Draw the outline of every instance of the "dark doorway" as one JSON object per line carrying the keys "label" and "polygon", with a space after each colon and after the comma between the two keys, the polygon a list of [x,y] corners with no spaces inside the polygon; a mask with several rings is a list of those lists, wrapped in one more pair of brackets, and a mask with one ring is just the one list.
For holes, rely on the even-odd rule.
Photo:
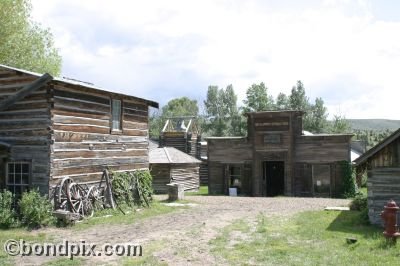
{"label": "dark doorway", "polygon": [[265,161],[263,164],[263,171],[264,175],[263,177],[265,181],[266,187],[266,196],[272,197],[273,196],[283,195],[284,193],[284,162],[282,161]]}

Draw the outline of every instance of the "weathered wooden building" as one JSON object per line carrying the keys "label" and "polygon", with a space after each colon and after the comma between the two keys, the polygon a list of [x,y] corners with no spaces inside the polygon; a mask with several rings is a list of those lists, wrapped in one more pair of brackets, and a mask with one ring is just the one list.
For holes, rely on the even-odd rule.
{"label": "weathered wooden building", "polygon": [[173,147],[160,147],[151,145],[149,153],[150,170],[153,178],[153,188],[156,193],[167,193],[168,189],[167,184],[179,184],[183,185],[185,191],[198,191],[200,183],[199,176],[199,172],[201,161]]}
{"label": "weathered wooden building", "polygon": [[370,222],[374,224],[381,224],[380,214],[387,202],[392,199],[400,205],[400,128],[387,138],[383,140],[354,161],[356,165],[356,170],[358,175],[362,175],[366,170],[368,175],[367,183],[369,216]]}
{"label": "weathered wooden building", "polygon": [[68,176],[80,183],[99,182],[104,167],[109,167],[115,171],[126,171],[148,168],[148,112],[149,106],[158,107],[158,103],[136,97],[105,91],[87,83],[63,78],[54,78],[47,74],[43,75],[0,65],[0,187],[5,187],[18,194],[32,186],[39,187],[42,192],[47,194],[53,187],[57,185],[62,177]]}
{"label": "weathered wooden building", "polygon": [[228,193],[229,188],[233,187],[237,188],[239,194],[258,196],[274,196],[279,195],[302,196],[315,196],[332,197],[337,196],[341,193],[342,175],[342,161],[350,161],[350,141],[353,134],[336,134],[302,135],[302,121],[303,111],[270,111],[268,112],[256,112],[247,114],[248,124],[248,132],[247,137],[213,137],[207,138],[208,146],[209,192],[213,194]]}

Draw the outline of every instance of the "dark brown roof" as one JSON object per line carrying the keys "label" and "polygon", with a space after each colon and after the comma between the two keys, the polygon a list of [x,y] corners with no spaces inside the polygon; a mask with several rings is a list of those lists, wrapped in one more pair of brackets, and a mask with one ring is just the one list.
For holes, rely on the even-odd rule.
{"label": "dark brown roof", "polygon": [[152,164],[199,164],[202,162],[201,161],[175,148],[171,147],[164,147],[162,148],[156,148],[150,149],[149,154],[149,163]]}
{"label": "dark brown roof", "polygon": [[367,160],[385,147],[391,143],[395,140],[400,137],[400,128],[388,137],[370,149],[362,155],[355,160],[354,159],[354,163],[357,165],[360,165],[367,161]]}

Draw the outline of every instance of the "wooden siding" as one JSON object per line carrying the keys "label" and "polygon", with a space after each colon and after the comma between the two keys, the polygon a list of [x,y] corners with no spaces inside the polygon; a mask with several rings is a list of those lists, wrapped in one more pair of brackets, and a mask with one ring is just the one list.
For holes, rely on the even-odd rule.
{"label": "wooden siding", "polygon": [[[95,182],[100,180],[102,171],[106,166],[115,171],[130,171],[148,168],[148,107],[146,102],[137,101],[110,93],[98,92],[91,90],[82,90],[80,86],[66,85],[60,82],[56,82],[50,93],[53,105],[51,110],[52,132],[51,160],[50,182],[53,187],[65,176],[71,177],[78,182]],[[122,100],[122,106],[121,131],[111,131],[111,99]]]}
{"label": "wooden siding", "polygon": [[368,169],[373,169],[377,167],[400,167],[400,138],[396,139],[396,140],[384,147],[378,152],[368,159]]}
{"label": "wooden siding", "polygon": [[183,185],[185,191],[198,191],[200,183],[199,176],[199,164],[151,164],[150,168],[153,179],[153,188],[155,192],[160,193],[168,193],[168,188],[167,184],[171,183],[175,183]]}
{"label": "wooden siding", "polygon": [[[8,144],[11,146],[7,156],[7,161],[22,161],[31,163],[31,175],[30,184],[40,189],[44,193],[48,193],[48,178],[50,170],[49,162],[50,150],[50,107],[49,100],[47,96],[48,86],[38,90],[18,101],[0,113],[0,141]],[[11,70],[0,68],[0,101],[18,92],[22,87],[31,83],[38,78],[15,70]]]}
{"label": "wooden siding", "polygon": [[165,185],[171,182],[171,168],[169,164],[151,164],[150,167],[151,174],[153,178],[152,185],[153,183],[153,189],[155,193],[167,193],[169,188]]}
{"label": "wooden siding", "polygon": [[316,163],[333,162],[347,160],[345,161],[350,161],[350,136],[320,136],[317,135],[313,136],[300,136],[296,139],[295,156],[295,162]]}
{"label": "wooden siding", "polygon": [[371,223],[381,225],[382,221],[380,217],[380,214],[387,202],[392,199],[398,204],[400,204],[400,168],[388,168],[376,168],[372,170],[368,171],[368,179],[367,183],[368,193],[368,200],[369,218]]}

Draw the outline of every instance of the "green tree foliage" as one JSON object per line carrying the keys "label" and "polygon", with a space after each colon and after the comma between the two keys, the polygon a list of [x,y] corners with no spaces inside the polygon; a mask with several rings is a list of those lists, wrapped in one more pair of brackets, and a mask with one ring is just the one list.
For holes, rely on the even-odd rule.
{"label": "green tree foliage", "polygon": [[173,117],[186,116],[195,116],[197,117],[199,113],[199,109],[198,104],[196,100],[192,100],[186,97],[182,97],[180,98],[176,98],[171,100],[159,111],[153,112],[150,116],[150,136],[157,139],[161,131],[167,118]]}
{"label": "green tree foliage", "polygon": [[333,121],[331,121],[331,125],[330,130],[331,133],[347,133],[351,132],[351,128],[349,123],[343,115],[334,115]]}
{"label": "green tree foliage", "polygon": [[320,98],[316,98],[315,100],[315,104],[310,106],[310,109],[308,117],[309,121],[308,130],[315,133],[321,133],[325,131],[323,130],[326,130],[328,124],[327,120],[328,112],[327,114],[327,109],[324,105],[324,101]]}
{"label": "green tree foliage", "polygon": [[268,94],[268,89],[262,81],[260,84],[254,84],[250,86],[247,90],[246,95],[246,99],[242,102],[246,105],[243,108],[244,112],[254,112],[272,110],[275,108],[274,104],[274,100],[272,96]]}
{"label": "green tree foliage", "polygon": [[306,95],[304,86],[302,82],[298,80],[296,86],[293,86],[289,98],[289,106],[291,110],[299,110],[307,112],[310,108],[309,99]]}
{"label": "green tree foliage", "polygon": [[289,104],[289,99],[286,94],[282,93],[279,93],[276,99],[275,108],[277,110],[285,110],[290,109]]}
{"label": "green tree foliage", "polygon": [[208,134],[212,136],[234,136],[243,135],[244,126],[243,128],[244,120],[240,114],[237,105],[237,96],[235,93],[232,85],[228,85],[226,89],[219,89],[218,86],[209,86],[207,93],[207,98],[205,102],[204,101],[206,115],[210,120],[204,124],[204,131]]}
{"label": "green tree foliage", "polygon": [[0,47],[0,63],[2,64],[37,72],[42,73],[48,72],[54,75],[59,75],[61,68],[61,59],[56,48],[54,48],[53,37],[49,29],[42,28],[39,24],[32,21],[30,17],[31,9],[31,4],[29,0],[0,0],[0,34],[1,38]]}

